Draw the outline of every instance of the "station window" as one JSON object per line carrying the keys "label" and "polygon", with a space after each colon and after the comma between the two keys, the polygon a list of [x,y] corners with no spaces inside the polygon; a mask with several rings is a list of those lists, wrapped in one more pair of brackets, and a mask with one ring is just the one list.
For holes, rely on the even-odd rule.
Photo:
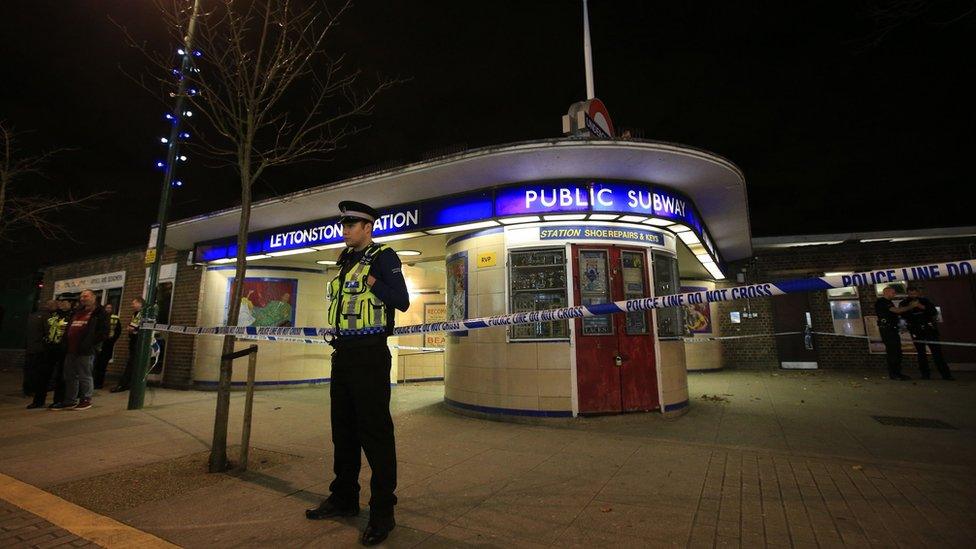
{"label": "station window", "polygon": [[[526,312],[566,307],[568,303],[567,292],[566,257],[564,248],[544,248],[520,251],[510,251],[509,256],[510,312]],[[569,335],[568,321],[562,320],[511,326],[510,339],[515,340],[567,339]]]}

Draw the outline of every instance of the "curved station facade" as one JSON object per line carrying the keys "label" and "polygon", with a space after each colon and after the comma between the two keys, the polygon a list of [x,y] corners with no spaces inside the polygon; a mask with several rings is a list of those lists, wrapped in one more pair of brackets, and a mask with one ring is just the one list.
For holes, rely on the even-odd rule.
{"label": "curved station facade", "polygon": [[[477,149],[333,183],[253,204],[239,318],[227,318],[234,279],[239,207],[170,223],[158,284],[158,323],[182,326],[324,327],[327,322],[327,287],[337,273],[335,261],[343,247],[338,206],[343,199],[366,202],[380,211],[373,236],[398,251],[411,298],[409,310],[395,313],[398,326],[495,316],[715,288],[728,282],[728,263],[753,256],[745,184],[741,170],[725,159],[692,147],[647,141],[574,138],[525,142]],[[738,328],[722,322],[718,304],[700,304],[649,311],[475,329],[466,332],[413,334],[390,338],[393,361],[391,383],[443,379],[446,405],[464,413],[551,417],[657,410],[665,414],[681,414],[688,406],[687,371],[723,368],[723,343],[709,337]],[[132,250],[46,268],[50,297],[73,299],[81,289],[92,289],[101,303],[113,303],[123,320],[132,317],[131,298],[146,294],[144,250]],[[217,384],[222,342],[219,337],[157,331],[148,379],[165,387],[213,389]],[[239,340],[237,349],[259,345],[256,384],[263,388],[329,382],[331,347],[321,342]],[[119,372],[129,353],[119,344],[109,372]],[[244,385],[244,368],[234,368],[234,385]]]}
{"label": "curved station facade", "polygon": [[[337,203],[351,198],[369,203],[381,212],[373,236],[399,251],[411,296],[410,310],[397,314],[397,325],[464,319],[676,293],[687,288],[712,288],[725,277],[724,263],[752,255],[744,176],[734,164],[709,152],[677,145],[637,141],[548,140],[484,148],[313,189],[254,205],[247,251],[248,264],[241,315],[234,323],[226,318],[234,268],[238,208],[170,224],[168,246],[190,250],[201,277],[196,325],[324,326],[328,282],[336,275],[334,261],[343,246]],[[444,378],[446,403],[456,409],[484,413],[552,417],[654,410],[678,414],[688,403],[687,370],[722,367],[719,342],[686,346],[681,338],[687,331],[715,336],[714,310],[704,309],[671,309],[482,329],[450,334],[432,333],[391,338],[395,359],[391,382]],[[287,342],[260,342],[258,383],[264,385],[317,383],[330,379],[330,346]],[[192,385],[203,388],[217,384],[221,339],[197,336],[192,355]]]}

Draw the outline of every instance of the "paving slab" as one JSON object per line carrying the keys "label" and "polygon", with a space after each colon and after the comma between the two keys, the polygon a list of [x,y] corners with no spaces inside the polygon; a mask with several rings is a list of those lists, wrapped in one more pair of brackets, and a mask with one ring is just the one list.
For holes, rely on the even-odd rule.
{"label": "paving slab", "polygon": [[[766,372],[729,371],[689,375],[689,413],[673,420],[650,414],[508,423],[456,415],[444,407],[442,384],[395,386],[391,408],[396,426],[399,473],[397,527],[389,541],[390,547],[751,547],[912,546],[971,547],[976,539],[976,374],[959,373],[960,382],[894,383],[868,371]],[[115,519],[185,547],[355,546],[368,515],[369,469],[363,461],[360,517],[337,521],[307,521],[303,512],[327,495],[332,468],[327,386],[261,391],[255,401],[254,447],[294,455],[293,461],[112,514]],[[0,371],[0,425],[0,470],[39,488],[202,452],[210,445],[215,394],[152,389],[144,411],[125,411],[126,394],[100,394],[90,412],[27,411],[16,393],[16,373]],[[938,419],[954,429],[888,426],[873,419],[875,415]],[[233,394],[229,442],[240,440],[242,394]],[[68,446],[77,458],[51,466],[51,456],[61,455]]]}

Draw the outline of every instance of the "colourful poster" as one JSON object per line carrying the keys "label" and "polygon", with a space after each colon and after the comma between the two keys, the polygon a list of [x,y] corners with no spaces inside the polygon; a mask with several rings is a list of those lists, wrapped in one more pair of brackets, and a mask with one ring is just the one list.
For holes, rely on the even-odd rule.
{"label": "colourful poster", "polygon": [[[447,320],[447,311],[445,303],[424,303],[424,323],[442,322]],[[445,344],[445,332],[424,333],[424,347],[437,348],[443,348]]]}
{"label": "colourful poster", "polygon": [[[468,257],[467,252],[460,252],[449,256],[446,260],[446,294],[447,320],[463,320],[468,318]],[[464,336],[468,332],[455,332],[451,335]]]}
{"label": "colourful poster", "polygon": [[[293,305],[297,290],[298,283],[297,279],[262,278],[245,278],[240,310],[237,321],[234,325],[241,326],[268,326],[279,327],[295,325],[295,309]],[[228,305],[225,309],[225,320],[229,309],[229,297],[232,293],[236,282],[232,277],[228,283]]]}
{"label": "colourful poster", "polygon": [[[712,333],[712,324],[709,303],[694,304],[685,305],[685,322],[688,332],[693,334]],[[688,287],[682,286],[680,291],[683,293],[703,291],[710,289],[703,287]]]}

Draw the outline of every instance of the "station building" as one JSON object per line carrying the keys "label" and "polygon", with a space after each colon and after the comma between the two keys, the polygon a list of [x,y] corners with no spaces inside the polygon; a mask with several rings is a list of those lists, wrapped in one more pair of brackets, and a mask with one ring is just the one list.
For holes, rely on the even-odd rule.
{"label": "station building", "polygon": [[[191,326],[326,326],[327,283],[338,274],[334,261],[343,247],[337,203],[348,198],[365,202],[381,211],[373,234],[400,254],[412,303],[406,313],[397,312],[397,326],[516,313],[796,277],[970,258],[976,244],[976,228],[887,233],[751,238],[745,180],[737,166],[717,155],[688,146],[637,140],[554,139],[485,147],[325,185],[254,204],[247,250],[236,250],[237,207],[170,223],[159,285],[161,323]],[[645,411],[677,416],[689,406],[688,371],[738,368],[882,367],[883,357],[870,343],[873,290],[846,289],[614,315],[392,338],[392,383],[443,379],[445,405],[466,413],[512,416],[561,417]],[[45,274],[49,295],[70,296],[84,288],[94,288],[103,302],[116,302],[127,319],[131,298],[145,294],[144,248],[49,268]],[[222,338],[159,332],[149,380],[172,388],[213,390],[217,384]],[[329,345],[259,341],[257,383],[264,388],[325,383],[331,378]],[[952,339],[976,319],[972,278],[934,281],[930,290],[949,321],[943,332]],[[236,256],[241,252],[248,260],[240,316],[227,319]],[[954,369],[976,363],[970,349],[946,351]],[[806,325],[820,333],[811,351],[800,337],[776,335],[803,330]],[[120,342],[112,370],[120,371],[127,354]],[[234,368],[234,384],[244,383],[244,368]],[[718,336],[748,336],[717,341]]]}
{"label": "station building", "polygon": [[[373,235],[400,253],[412,303],[407,313],[397,313],[397,325],[472,318],[675,293],[692,288],[713,288],[726,279],[727,263],[752,257],[745,179],[736,165],[717,155],[688,146],[635,140],[555,139],[486,147],[330,184],[253,204],[241,316],[233,323],[226,318],[234,268],[239,207],[170,223],[160,285],[160,322],[184,325],[322,326],[326,324],[327,284],[338,273],[333,263],[343,247],[337,203],[347,198],[367,202],[381,211]],[[715,304],[695,313],[671,309],[441,334],[421,334],[391,338],[395,359],[391,382],[444,379],[445,402],[456,409],[484,413],[552,417],[654,410],[678,414],[688,405],[687,370],[722,367],[721,343],[687,345],[682,339],[689,325],[698,334],[718,335],[718,323],[708,322]],[[145,292],[144,250],[49,268],[46,276],[53,295],[66,295],[88,286],[98,291],[103,302],[116,302],[126,318],[130,299]],[[160,352],[150,378],[169,387],[208,389],[217,385],[221,338],[159,333]],[[258,383],[263,386],[302,385],[329,381],[331,347],[287,342],[259,342]],[[116,370],[126,354],[120,343],[116,351]]]}

